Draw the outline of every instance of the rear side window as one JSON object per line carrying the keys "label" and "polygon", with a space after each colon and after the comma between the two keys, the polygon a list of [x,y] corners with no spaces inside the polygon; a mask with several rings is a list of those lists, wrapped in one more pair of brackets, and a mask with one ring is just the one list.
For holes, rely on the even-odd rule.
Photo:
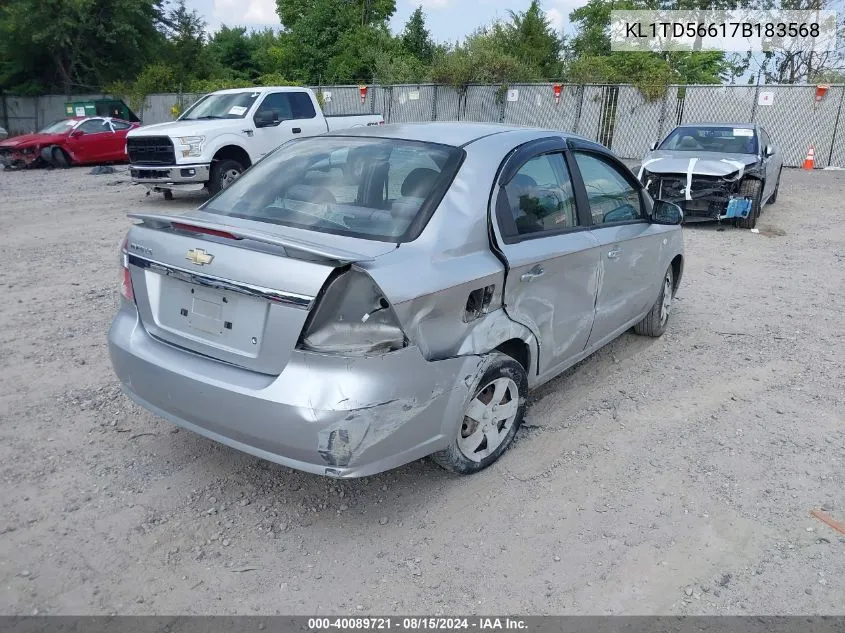
{"label": "rear side window", "polygon": [[131,128],[131,124],[124,121],[112,120],[111,122],[114,129],[118,131],[122,131]]}
{"label": "rear side window", "polygon": [[562,229],[577,227],[578,221],[571,180],[565,161],[561,153],[553,153],[535,157],[528,161],[502,190],[498,202],[501,227],[505,235],[522,235],[553,232]]}
{"label": "rear side window", "polygon": [[315,118],[316,113],[310,98],[305,92],[283,92],[269,94],[260,105],[257,111],[256,115],[269,112],[274,115],[274,120],[280,121]]}
{"label": "rear side window", "polygon": [[207,203],[202,209],[208,212],[262,222],[381,241],[400,242],[414,239],[446,192],[461,162],[463,151],[457,148],[430,143],[378,138],[325,136],[302,139],[284,145],[249,170],[232,185]]}
{"label": "rear side window", "polygon": [[632,185],[616,166],[591,154],[579,152],[575,152],[575,158],[585,186],[593,224],[598,225],[639,220],[644,218],[639,190]]}
{"label": "rear side window", "polygon": [[112,131],[107,121],[100,119],[94,119],[83,122],[76,129],[86,134],[93,134],[106,132],[110,132]]}

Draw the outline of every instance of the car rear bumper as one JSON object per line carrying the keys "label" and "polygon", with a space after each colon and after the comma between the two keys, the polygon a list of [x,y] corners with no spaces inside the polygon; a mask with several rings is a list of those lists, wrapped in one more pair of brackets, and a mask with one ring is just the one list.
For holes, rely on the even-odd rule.
{"label": "car rear bumper", "polygon": [[140,184],[152,189],[163,189],[198,190],[203,188],[210,177],[210,164],[195,164],[170,166],[166,165],[158,166],[151,166],[130,164],[130,176],[134,184]]}
{"label": "car rear bumper", "polygon": [[176,348],[151,337],[138,319],[136,308],[124,301],[109,331],[109,346],[112,363],[126,393],[140,405],[175,424],[249,454],[299,470],[336,477],[357,477],[375,474],[415,460],[446,447],[455,435],[481,360],[477,355],[427,362],[415,346],[377,357],[357,358],[322,355],[295,350],[279,377],[257,374]]}

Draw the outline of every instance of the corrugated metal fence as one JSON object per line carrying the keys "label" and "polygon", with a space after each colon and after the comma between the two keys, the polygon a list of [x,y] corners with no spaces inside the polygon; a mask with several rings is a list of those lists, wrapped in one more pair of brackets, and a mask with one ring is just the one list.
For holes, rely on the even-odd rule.
{"label": "corrugated metal fence", "polygon": [[[555,101],[553,84],[471,85],[462,90],[440,85],[414,85],[370,86],[362,101],[358,85],[311,87],[321,93],[325,114],[382,113],[388,122],[409,122],[453,120],[497,122],[570,131],[601,142],[625,159],[638,159],[647,151],[651,143],[662,138],[678,123],[705,122],[757,122],[764,126],[783,153],[785,165],[801,166],[810,144],[814,146],[817,168],[832,165],[845,167],[845,122],[842,116],[845,86],[832,86],[822,100],[817,102],[815,86],[780,85],[770,86],[724,86],[720,85],[670,86],[657,99],[647,100],[638,88],[628,85],[563,85],[559,100]],[[19,97],[5,95],[0,102],[0,121],[12,134],[32,131],[64,116],[65,96]],[[184,109],[200,96],[189,94],[161,94],[150,96],[139,114],[146,125],[173,120],[172,109],[177,103]],[[101,95],[74,96],[73,100],[97,98]]]}

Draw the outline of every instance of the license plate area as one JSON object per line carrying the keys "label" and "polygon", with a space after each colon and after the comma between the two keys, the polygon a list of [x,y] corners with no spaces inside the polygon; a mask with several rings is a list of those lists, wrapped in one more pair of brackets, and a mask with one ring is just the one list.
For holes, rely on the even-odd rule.
{"label": "license plate area", "polygon": [[[228,351],[251,357],[257,356],[261,348],[270,305],[267,300],[242,294],[237,292],[190,283],[176,278],[148,271],[147,285],[158,286],[157,301],[152,307],[159,327],[183,338]],[[151,285],[149,276],[154,276],[155,280]]]}

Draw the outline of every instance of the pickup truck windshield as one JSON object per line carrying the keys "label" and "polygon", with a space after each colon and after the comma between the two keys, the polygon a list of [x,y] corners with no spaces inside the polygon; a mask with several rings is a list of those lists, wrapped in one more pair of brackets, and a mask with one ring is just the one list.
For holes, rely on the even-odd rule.
{"label": "pickup truck windshield", "polygon": [[687,126],[676,128],[660,146],[660,150],[753,154],[757,153],[757,139],[753,128],[736,128],[724,126]]}
{"label": "pickup truck windshield", "polygon": [[254,90],[235,93],[212,94],[205,96],[188,109],[179,120],[224,119],[243,119],[260,94]]}
{"label": "pickup truck windshield", "polygon": [[244,219],[360,238],[398,243],[416,237],[450,185],[464,153],[460,149],[436,144],[379,138],[323,136],[293,141],[282,146],[251,168],[239,179],[203,206],[203,211]]}

